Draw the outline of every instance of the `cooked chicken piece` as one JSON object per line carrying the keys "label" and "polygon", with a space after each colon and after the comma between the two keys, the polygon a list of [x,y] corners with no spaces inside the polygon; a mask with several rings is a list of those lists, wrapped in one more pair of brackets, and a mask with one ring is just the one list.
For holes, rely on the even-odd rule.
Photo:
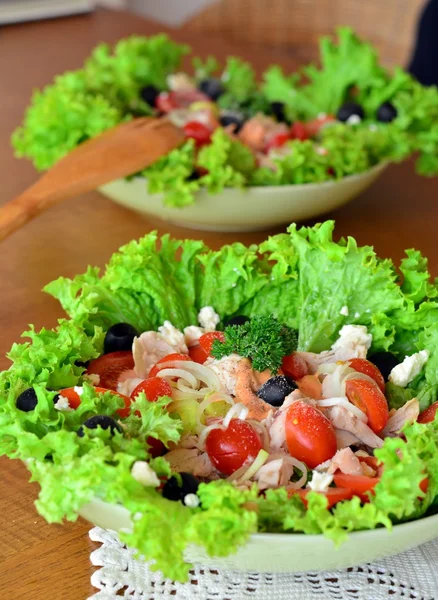
{"label": "cooked chicken piece", "polygon": [[283,458],[278,458],[266,463],[259,469],[254,478],[258,481],[258,488],[261,490],[283,486],[289,482],[294,470],[294,466]]}
{"label": "cooked chicken piece", "polygon": [[188,472],[199,477],[209,477],[215,470],[206,452],[201,452],[195,448],[191,449],[181,448],[179,449],[173,450],[166,454],[164,458],[169,462],[173,471],[180,472]]}
{"label": "cooked chicken piece", "polygon": [[169,354],[176,353],[182,353],[187,354],[188,350],[183,333],[173,327],[169,321],[165,321],[164,325],[159,328],[158,332],[152,331],[148,331],[141,334],[138,338],[134,338],[133,346],[134,370],[137,376],[143,379],[147,377],[153,365]]}
{"label": "cooked chicken piece", "polygon": [[118,392],[127,396],[130,397],[135,388],[145,379],[137,377],[134,370],[130,370],[122,373],[119,377],[117,385],[117,392]]}
{"label": "cooked chicken piece", "polygon": [[270,117],[262,114],[258,114],[245,122],[238,134],[240,141],[249,146],[252,150],[262,152],[265,148],[267,143],[276,135],[282,133],[288,133],[288,129],[287,125],[283,123],[279,123]]}
{"label": "cooked chicken piece", "polygon": [[397,410],[391,413],[388,421],[385,427],[381,433],[382,438],[387,437],[394,437],[398,435],[405,423],[412,423],[416,421],[420,413],[420,409],[418,400],[414,398]]}
{"label": "cooked chicken piece", "polygon": [[338,450],[348,447],[352,445],[356,445],[360,444],[359,439],[354,435],[351,432],[339,429],[336,429],[335,432]]}
{"label": "cooked chicken piece", "polygon": [[363,473],[359,459],[350,448],[346,448],[337,451],[333,458],[317,466],[316,471],[322,471],[333,474],[339,469],[343,474],[362,475]]}
{"label": "cooked chicken piece", "polygon": [[239,364],[242,359],[238,354],[232,354],[219,359],[209,359],[203,364],[216,373],[223,388],[228,394],[234,395],[237,381],[237,377]]}
{"label": "cooked chicken piece", "polygon": [[383,444],[383,440],[374,433],[366,424],[344,407],[340,406],[335,406],[326,410],[326,414],[335,428],[346,431],[353,434],[358,439],[360,443],[373,448],[380,448]]}

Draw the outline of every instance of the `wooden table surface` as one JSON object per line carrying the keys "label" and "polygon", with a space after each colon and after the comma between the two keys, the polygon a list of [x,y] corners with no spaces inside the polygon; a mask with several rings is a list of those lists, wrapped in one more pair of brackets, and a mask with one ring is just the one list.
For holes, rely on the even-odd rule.
{"label": "wooden table surface", "polygon": [[[84,271],[88,264],[102,265],[119,246],[153,229],[179,236],[203,239],[213,248],[237,240],[247,243],[261,241],[267,233],[221,234],[188,231],[157,221],[142,219],[95,193],[91,193],[50,210],[3,243],[0,276],[2,295],[0,357],[4,355],[28,324],[53,326],[62,313],[56,302],[39,291],[44,284],[60,275],[69,276]],[[30,163],[14,159],[9,141],[10,134],[19,123],[33,88],[46,84],[57,73],[78,67],[94,45],[101,41],[113,42],[128,34],[153,34],[163,30],[162,26],[128,14],[99,11],[94,14],[58,20],[4,27],[0,33],[0,203],[11,199],[35,180],[35,173]],[[0,463],[0,597],[10,600],[29,598],[33,600],[81,600],[94,593],[90,583],[91,568],[89,555],[94,546],[87,538],[88,525],[82,521],[62,526],[46,524],[32,506],[37,493],[36,485],[27,483],[28,475],[21,463],[1,458]],[[379,254],[399,260],[404,249],[415,246],[429,256],[431,273],[438,276],[438,246],[437,241],[438,181],[415,176],[412,161],[400,165],[390,167],[373,187],[347,206],[332,215],[337,220],[337,235],[354,235],[360,244],[374,244]],[[274,61],[292,69],[297,61],[285,51],[267,51],[263,48],[233,45],[214,39],[177,31],[172,34],[176,39],[190,43],[198,54],[236,54],[251,59],[260,70]],[[6,358],[0,358],[0,369],[9,366]]]}

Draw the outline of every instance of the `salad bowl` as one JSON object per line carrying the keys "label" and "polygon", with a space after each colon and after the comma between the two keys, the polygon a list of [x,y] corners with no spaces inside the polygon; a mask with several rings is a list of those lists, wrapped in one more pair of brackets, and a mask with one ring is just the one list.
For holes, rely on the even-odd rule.
{"label": "salad bowl", "polygon": [[294,221],[300,221],[318,216],[341,207],[366,189],[379,177],[386,167],[388,163],[381,163],[362,173],[345,177],[339,180],[316,183],[260,187],[252,187],[241,189],[227,188],[215,196],[204,190],[196,192],[195,203],[181,208],[166,205],[163,201],[162,195],[148,193],[147,182],[142,176],[128,180],[120,179],[107,184],[99,188],[100,192],[115,202],[142,215],[151,215],[184,227],[203,230],[218,231],[251,231],[267,229]]}

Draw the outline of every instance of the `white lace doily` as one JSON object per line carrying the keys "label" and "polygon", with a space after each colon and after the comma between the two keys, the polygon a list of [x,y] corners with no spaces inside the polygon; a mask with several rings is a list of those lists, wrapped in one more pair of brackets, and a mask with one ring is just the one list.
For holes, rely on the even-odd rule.
{"label": "white lace doily", "polygon": [[115,533],[96,527],[90,531],[90,538],[102,544],[90,557],[93,565],[100,567],[92,574],[91,583],[99,591],[87,600],[180,600],[392,600],[436,600],[438,596],[438,538],[420,547],[381,561],[379,564],[369,564],[340,571],[317,573],[287,574],[264,574],[221,571],[208,567],[196,567],[192,573],[190,582],[183,584],[165,579],[159,572],[151,571],[146,563],[133,558],[133,551],[124,547]]}

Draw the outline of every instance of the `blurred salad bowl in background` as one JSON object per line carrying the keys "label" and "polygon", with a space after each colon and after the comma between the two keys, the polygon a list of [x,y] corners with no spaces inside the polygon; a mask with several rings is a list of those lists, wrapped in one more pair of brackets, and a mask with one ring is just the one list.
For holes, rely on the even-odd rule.
{"label": "blurred salad bowl in background", "polygon": [[106,44],[99,45],[80,69],[59,76],[42,91],[36,91],[22,124],[12,136],[17,155],[31,158],[37,169],[45,170],[80,143],[125,120],[145,115],[164,116],[184,130],[186,142],[136,176],[134,184],[115,182],[103,187],[102,192],[125,206],[183,223],[209,228],[213,224],[206,214],[214,206],[214,219],[223,213],[220,228],[227,230],[232,206],[235,226],[250,228],[237,213],[234,203],[242,203],[242,214],[248,215],[247,205],[259,202],[265,218],[272,202],[281,204],[274,224],[315,216],[341,205],[370,185],[386,163],[399,161],[418,152],[417,169],[421,175],[438,174],[438,93],[435,87],[425,88],[400,68],[391,73],[379,64],[377,52],[370,44],[359,40],[350,28],[339,28],[336,42],[324,37],[320,44],[320,67],[310,65],[293,74],[285,74],[278,65],[267,69],[258,84],[251,64],[231,56],[222,68],[213,56],[204,60],[193,58],[194,76],[180,71],[182,58],[190,49],[161,35],[149,38],[133,37],[121,40],[112,51]]}
{"label": "blurred salad bowl in background", "polygon": [[32,328],[23,335],[31,341],[14,345],[8,355],[14,364],[0,375],[0,453],[23,460],[41,490],[35,507],[50,523],[76,519],[80,514],[94,523],[120,531],[121,540],[149,560],[169,578],[186,580],[191,560],[256,571],[320,570],[360,563],[411,547],[435,537],[438,513],[438,287],[427,271],[427,260],[416,250],[407,250],[398,270],[390,259],[379,259],[370,246],[358,247],[353,238],[333,241],[333,221],[307,228],[292,227],[249,248],[237,242],[213,252],[202,241],[161,238],[154,232],[121,248],[111,258],[103,274],[93,267],[72,279],[61,277],[44,289],[59,300],[67,315],[54,330]]}

